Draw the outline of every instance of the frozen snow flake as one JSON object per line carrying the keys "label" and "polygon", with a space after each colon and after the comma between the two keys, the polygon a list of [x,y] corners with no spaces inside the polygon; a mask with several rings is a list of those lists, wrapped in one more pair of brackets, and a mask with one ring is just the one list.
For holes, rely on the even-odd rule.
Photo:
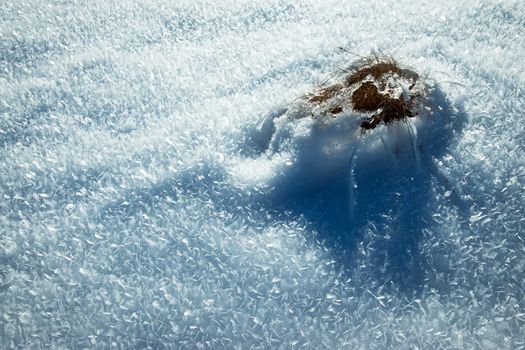
{"label": "frozen snow flake", "polygon": [[337,296],[335,294],[327,293],[326,295],[326,299],[329,300],[335,300]]}
{"label": "frozen snow flake", "polygon": [[471,215],[470,219],[469,219],[471,223],[474,223],[484,218],[485,217],[487,216],[485,215],[481,212],[478,213],[474,215]]}
{"label": "frozen snow flake", "polygon": [[35,179],[36,175],[36,173],[29,171],[31,172],[27,172],[25,175],[26,178],[31,180],[34,179]]}
{"label": "frozen snow flake", "polygon": [[80,274],[86,277],[90,277],[91,276],[91,272],[88,270],[81,267],[80,267],[78,271],[79,271]]}
{"label": "frozen snow flake", "polygon": [[30,323],[32,319],[32,313],[29,311],[25,311],[20,314],[19,319],[21,323],[26,325]]}

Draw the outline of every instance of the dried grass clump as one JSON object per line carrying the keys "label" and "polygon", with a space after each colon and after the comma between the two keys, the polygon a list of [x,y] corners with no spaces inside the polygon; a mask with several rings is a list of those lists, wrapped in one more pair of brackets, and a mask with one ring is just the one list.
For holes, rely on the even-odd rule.
{"label": "dried grass clump", "polygon": [[334,84],[321,88],[313,94],[307,97],[309,102],[318,103],[322,103],[327,101],[332,98],[339,93],[343,89],[343,85],[341,84]]}
{"label": "dried grass clump", "polygon": [[392,57],[373,55],[360,61],[342,72],[339,82],[322,86],[313,92],[306,95],[305,99],[316,107],[334,116],[347,110],[351,110],[367,114],[360,125],[363,130],[373,129],[382,123],[387,124],[406,118],[414,117],[417,113],[415,109],[417,102],[423,95],[423,88],[419,81],[419,75],[411,70],[402,68]]}

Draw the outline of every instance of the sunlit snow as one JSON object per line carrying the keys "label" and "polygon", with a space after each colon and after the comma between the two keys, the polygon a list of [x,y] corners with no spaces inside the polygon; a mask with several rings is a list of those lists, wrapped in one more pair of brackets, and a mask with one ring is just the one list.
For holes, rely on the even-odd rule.
{"label": "sunlit snow", "polygon": [[[523,1],[292,1],[286,0],[208,1],[3,0],[0,7],[0,349],[34,348],[211,349],[525,349],[525,126],[523,119],[525,108],[525,6]],[[381,128],[361,137],[343,117],[323,129],[308,118],[289,124],[290,106],[333,73],[372,52],[387,52],[420,74],[430,88],[423,120]],[[264,129],[265,117],[280,124],[275,132]]]}

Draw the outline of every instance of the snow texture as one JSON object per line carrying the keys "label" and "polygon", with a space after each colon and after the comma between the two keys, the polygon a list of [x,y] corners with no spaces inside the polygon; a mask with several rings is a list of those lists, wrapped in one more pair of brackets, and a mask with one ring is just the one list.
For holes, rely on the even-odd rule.
{"label": "snow texture", "polygon": [[[0,11],[0,348],[239,349],[525,349],[525,144],[523,116],[525,109],[525,4],[521,1],[372,1],[210,0],[151,1],[3,0]],[[343,66],[374,50],[391,54],[421,75],[430,88],[424,118],[355,135],[355,126],[340,119],[321,129],[308,117],[289,122],[295,100]]]}

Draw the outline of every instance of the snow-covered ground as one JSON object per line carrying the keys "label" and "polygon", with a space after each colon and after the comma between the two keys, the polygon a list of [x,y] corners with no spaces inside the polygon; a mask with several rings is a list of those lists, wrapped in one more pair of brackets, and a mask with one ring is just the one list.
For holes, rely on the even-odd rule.
{"label": "snow-covered ground", "polygon": [[[163,348],[460,349],[523,349],[525,345],[525,125],[525,4],[521,1],[266,1],[89,1],[63,0],[47,1],[3,0],[0,11],[0,348]],[[311,90],[329,74],[374,50],[390,53],[434,85],[432,123],[417,139],[420,159],[400,156],[393,161],[366,161],[356,153],[347,169],[317,188],[311,161],[296,156],[312,146],[302,138],[289,138],[283,152],[261,154],[253,140],[265,115]]]}

